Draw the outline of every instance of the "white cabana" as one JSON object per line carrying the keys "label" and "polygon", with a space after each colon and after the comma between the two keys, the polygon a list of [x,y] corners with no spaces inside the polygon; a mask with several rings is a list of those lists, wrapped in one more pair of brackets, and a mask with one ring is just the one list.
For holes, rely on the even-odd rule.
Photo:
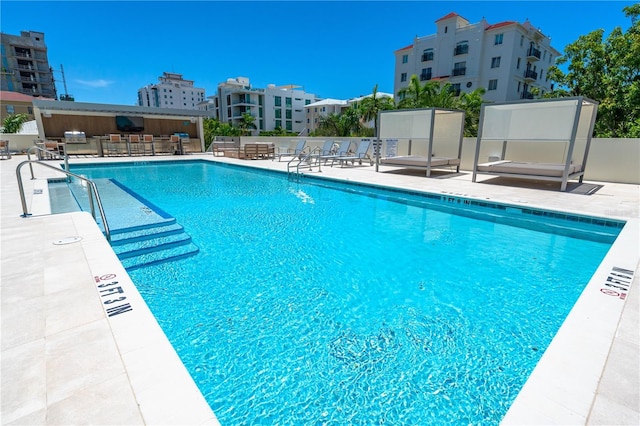
{"label": "white cabana", "polygon": [[[577,179],[582,182],[585,170],[594,125],[597,113],[598,103],[583,97],[562,98],[489,104],[482,104],[473,170],[472,182],[476,181],[477,174],[484,174],[517,178],[556,181],[561,182],[561,191],[566,191],[568,179]],[[486,155],[489,161],[485,163],[478,163]]]}
{"label": "white cabana", "polygon": [[432,168],[447,168],[452,171],[453,167],[459,173],[465,118],[465,111],[436,108],[426,108],[424,109],[410,109],[383,111],[379,113],[378,139],[381,144],[381,150],[376,150],[377,164],[404,168],[426,170],[426,176],[430,177]]}

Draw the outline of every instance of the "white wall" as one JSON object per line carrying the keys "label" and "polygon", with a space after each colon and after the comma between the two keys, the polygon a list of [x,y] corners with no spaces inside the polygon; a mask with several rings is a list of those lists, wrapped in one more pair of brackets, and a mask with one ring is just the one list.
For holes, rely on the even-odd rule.
{"label": "white wall", "polygon": [[[605,138],[594,138],[591,142],[589,155],[586,167],[585,180],[604,182],[636,184],[640,186],[640,138],[613,139]],[[541,144],[521,143],[510,143],[508,149],[508,155],[520,159],[527,159],[527,161],[552,162],[562,162],[564,153],[564,143],[544,143],[544,149],[539,149]],[[276,147],[294,148],[298,139],[307,139],[307,145],[313,147],[322,145],[324,141],[329,139],[358,141],[362,138],[328,137],[305,138],[271,137],[241,137],[241,144],[261,141],[275,143]],[[476,138],[464,138],[463,143],[461,162],[461,172],[470,172],[473,168],[476,142]],[[480,162],[487,162],[489,155],[500,155],[502,147],[501,142],[497,142],[493,145],[489,142],[483,142],[481,149]],[[420,148],[415,142],[413,149],[413,154],[419,154]],[[382,153],[386,151],[383,145]]]}

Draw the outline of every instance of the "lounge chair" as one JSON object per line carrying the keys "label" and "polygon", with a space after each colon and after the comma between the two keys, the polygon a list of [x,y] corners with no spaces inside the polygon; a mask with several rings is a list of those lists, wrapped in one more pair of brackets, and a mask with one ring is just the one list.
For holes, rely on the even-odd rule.
{"label": "lounge chair", "polygon": [[109,140],[107,144],[107,155],[113,154],[118,155],[120,154],[120,146],[124,141],[121,136],[120,134],[110,134],[109,136]]}
{"label": "lounge chair", "polygon": [[329,154],[325,155],[320,155],[318,160],[324,160],[325,165],[328,160],[334,160],[335,158],[349,156],[349,149],[351,145],[351,141],[340,141],[338,147],[334,150],[332,149]]}
{"label": "lounge chair", "polygon": [[301,140],[297,143],[296,147],[293,152],[279,153],[275,153],[273,159],[278,158],[278,161],[281,161],[281,158],[286,157],[299,157],[305,153],[306,145],[306,140]]}
{"label": "lounge chair", "polygon": [[346,163],[350,161],[354,166],[356,161],[361,165],[364,159],[368,159],[371,166],[373,166],[373,159],[369,156],[368,152],[371,145],[371,141],[366,140],[360,142],[354,154],[350,155],[336,157],[332,159],[332,167],[334,161],[339,161],[342,167]]}
{"label": "lounge chair", "polygon": [[11,154],[9,148],[9,141],[7,140],[0,140],[0,158],[3,159],[11,159]]}

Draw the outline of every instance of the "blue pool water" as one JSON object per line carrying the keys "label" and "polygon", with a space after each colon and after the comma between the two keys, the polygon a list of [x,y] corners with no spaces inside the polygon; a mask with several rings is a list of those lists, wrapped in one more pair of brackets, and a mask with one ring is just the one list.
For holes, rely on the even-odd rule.
{"label": "blue pool water", "polygon": [[438,196],[426,198],[412,194],[328,183],[325,179],[294,182],[279,174],[195,161],[184,164],[173,163],[99,167],[72,166],[72,171],[96,178],[113,178],[176,218],[200,248],[198,256],[130,271],[131,277],[222,424],[498,424],[618,234],[621,224],[509,207]]}

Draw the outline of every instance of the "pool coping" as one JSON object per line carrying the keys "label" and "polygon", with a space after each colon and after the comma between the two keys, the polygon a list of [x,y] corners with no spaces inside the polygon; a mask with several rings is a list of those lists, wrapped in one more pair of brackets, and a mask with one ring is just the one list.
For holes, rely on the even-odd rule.
{"label": "pool coping", "polygon": [[[636,272],[638,264],[637,236],[639,229],[637,218],[613,214],[610,218],[627,222],[616,241],[587,286],[585,290],[503,420],[503,424],[544,424],[588,423],[601,379],[624,307],[629,304],[630,295],[624,300],[605,294],[601,290],[615,267]],[[140,410],[144,415],[143,423],[206,424],[218,424],[208,405],[202,407],[203,398],[153,317],[106,240],[96,236],[97,226],[86,213],[69,213],[61,216],[69,215],[76,223],[72,232],[84,238],[81,242],[98,299],[102,288],[97,286],[111,282],[100,278],[114,273],[119,280],[119,284],[133,303],[133,310],[109,317],[103,306],[102,314],[108,321]],[[154,387],[159,385],[166,393],[181,388],[156,377],[165,369],[180,378],[187,393],[193,396],[184,401],[181,397],[170,404],[162,393],[154,392]],[[272,162],[251,162],[214,158],[210,155],[197,158],[204,161],[223,162],[240,166],[262,168]],[[196,417],[184,417],[185,410],[195,400]],[[590,363],[578,362],[584,352],[597,355]],[[450,191],[451,195],[474,198],[484,201],[488,198]],[[56,216],[43,216],[35,220],[56,223]],[[637,273],[630,290],[626,294],[637,293]],[[514,205],[511,201],[493,197],[490,201]],[[584,211],[572,211],[566,208],[565,213],[584,215]],[[540,209],[558,211],[558,208],[536,206]],[[148,363],[161,353],[159,363]],[[558,380],[562,381],[561,385],[549,386]],[[131,322],[139,323],[133,330]],[[344,181],[359,181],[352,177]],[[176,407],[175,401],[180,401],[180,407]],[[585,333],[585,323],[590,331]],[[177,161],[192,160],[188,157]],[[96,162],[95,158],[85,162]]]}

